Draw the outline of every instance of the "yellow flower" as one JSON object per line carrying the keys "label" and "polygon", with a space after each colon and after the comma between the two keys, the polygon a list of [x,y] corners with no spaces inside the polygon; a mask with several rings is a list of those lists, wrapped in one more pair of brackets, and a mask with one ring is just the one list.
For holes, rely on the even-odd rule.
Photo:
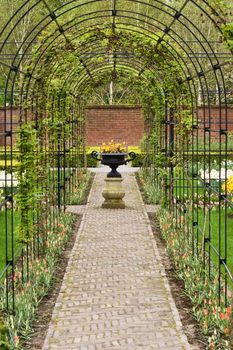
{"label": "yellow flower", "polygon": [[102,143],[101,149],[103,153],[122,153],[126,152],[125,142],[123,143],[114,143],[114,140],[111,140],[108,144],[107,146],[106,143]]}
{"label": "yellow flower", "polygon": [[233,176],[229,176],[228,180],[223,183],[222,186],[222,190],[225,192],[229,193],[233,193]]}

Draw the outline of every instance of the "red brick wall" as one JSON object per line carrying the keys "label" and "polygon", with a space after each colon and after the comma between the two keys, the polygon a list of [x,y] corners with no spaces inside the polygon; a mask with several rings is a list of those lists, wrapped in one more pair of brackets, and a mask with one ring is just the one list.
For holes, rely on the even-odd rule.
{"label": "red brick wall", "polygon": [[[6,131],[12,131],[12,138],[13,143],[15,143],[17,134],[19,119],[19,109],[14,107],[12,109],[12,129],[11,126],[11,109],[9,108],[7,108],[6,115]],[[4,125],[5,113],[3,108],[0,108],[0,146],[4,146],[6,141],[6,145],[10,145],[11,143],[11,137],[6,137],[3,135],[5,127]]]}
{"label": "red brick wall", "polygon": [[102,144],[104,142],[108,142],[112,140],[121,142],[125,141],[127,145],[131,145],[138,146],[143,135],[144,131],[144,120],[142,110],[140,106],[111,105],[107,105],[101,106],[89,106],[86,110],[86,145],[90,146],[94,146]]}
{"label": "red brick wall", "polygon": [[[144,129],[144,120],[142,111],[140,106],[136,106],[132,107],[123,105],[119,105],[113,106],[108,105],[104,106],[91,106],[86,109],[86,139],[87,145],[95,146],[103,142],[107,142],[113,139],[116,141],[124,141],[129,145],[138,145],[143,135]],[[212,132],[211,137],[218,137],[218,132],[220,129],[220,112],[219,107],[212,106],[210,114],[211,116],[211,131],[216,130],[217,132]],[[12,107],[12,112],[13,126],[12,124],[13,138],[13,144],[15,141],[18,127],[19,115],[19,108]],[[4,146],[5,142],[5,138],[2,134],[4,131],[4,109],[0,107],[0,146]],[[228,119],[228,130],[233,132],[233,107],[228,107],[227,111]],[[222,106],[222,122],[221,129],[225,129],[225,123],[226,117],[225,108]],[[10,121],[10,107],[7,110],[7,130],[11,130]],[[199,120],[203,122],[204,110],[203,108],[199,108],[198,115]],[[208,108],[205,108],[206,122],[206,126],[208,126],[209,114]],[[10,144],[11,138],[7,136],[6,140],[8,145]],[[198,135],[202,134],[201,129]]]}
{"label": "red brick wall", "polygon": [[[230,131],[233,131],[233,107],[228,107],[227,109],[227,113],[224,107],[221,108],[221,114],[220,112],[220,108],[217,106],[211,106],[211,108],[210,113],[208,108],[201,108],[201,106],[198,110],[198,119],[203,123],[205,118],[205,121],[206,127],[210,127],[211,131],[217,131],[217,132],[221,129],[226,129],[226,120],[227,120],[228,124],[227,128],[229,132]],[[220,123],[220,113],[221,115],[221,126]],[[215,132],[212,136],[213,138],[215,133],[217,137],[218,136]],[[227,115],[227,119],[226,119],[226,115]],[[204,126],[202,123],[202,127]]]}

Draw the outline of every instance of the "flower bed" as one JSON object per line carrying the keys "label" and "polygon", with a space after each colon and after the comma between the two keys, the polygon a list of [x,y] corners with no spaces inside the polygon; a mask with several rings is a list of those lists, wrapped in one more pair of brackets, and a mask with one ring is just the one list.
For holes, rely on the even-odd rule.
{"label": "flower bed", "polygon": [[[21,349],[23,342],[31,335],[31,323],[35,315],[36,310],[41,300],[47,293],[54,273],[56,268],[56,262],[71,234],[72,230],[72,226],[76,218],[75,215],[65,214],[61,214],[58,225],[51,230],[49,222],[47,226],[47,239],[44,243],[46,246],[45,254],[39,258],[30,261],[29,263],[28,276],[23,276],[20,267],[16,265],[14,274],[15,292],[15,312],[14,316],[8,316],[1,322],[0,320],[0,328],[2,323],[0,349]],[[1,295],[1,308],[4,309],[4,292]],[[10,293],[9,298],[13,297]]]}
{"label": "flower bed", "polygon": [[208,276],[203,267],[203,262],[192,254],[192,243],[187,234],[187,225],[183,216],[180,218],[181,226],[178,230],[172,217],[165,209],[161,209],[157,216],[159,220],[162,234],[167,244],[167,250],[174,263],[178,277],[184,281],[186,295],[189,297],[193,305],[193,313],[200,325],[204,336],[206,337],[206,349],[230,350],[229,340],[228,338],[230,330],[230,317],[231,309],[230,302],[226,307],[225,302],[221,297],[219,304],[218,282],[217,273],[213,265],[211,271],[211,276]]}

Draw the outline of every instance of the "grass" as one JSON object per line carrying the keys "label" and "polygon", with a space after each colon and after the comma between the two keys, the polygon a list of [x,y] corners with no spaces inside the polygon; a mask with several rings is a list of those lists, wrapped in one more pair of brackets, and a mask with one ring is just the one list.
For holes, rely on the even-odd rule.
{"label": "grass", "polygon": [[[225,258],[227,255],[227,265],[233,275],[233,210],[229,208],[225,218],[225,210],[216,205],[204,216],[204,209],[201,207],[194,212],[195,221],[198,221],[198,241],[203,242],[203,233],[205,238],[210,238],[211,244],[215,248],[213,249],[210,245],[210,251],[211,259],[218,268],[219,258],[214,250],[221,253],[221,258]],[[191,190],[190,182],[185,179],[180,182],[178,179],[174,184],[174,196],[182,202],[186,203],[187,195],[192,193]],[[152,186],[150,181],[143,183],[143,188],[148,202],[153,204],[157,203],[158,196],[156,187]],[[194,192],[198,192],[198,201],[204,201],[204,195],[205,191],[203,187],[198,183],[197,179],[194,179],[195,188]],[[212,193],[210,200],[218,203],[219,197],[214,193]],[[206,244],[206,249],[208,252],[208,241]],[[206,193],[206,199],[208,199],[208,193]],[[225,224],[225,219],[226,221],[226,227]],[[226,239],[225,236],[225,231],[226,233]],[[226,250],[225,247],[225,242],[226,244]]]}
{"label": "grass", "polygon": [[[226,236],[227,256],[227,264],[231,269],[231,273],[233,273],[233,217],[231,218],[228,214],[233,214],[233,210],[229,208],[227,214],[225,218],[225,210],[221,208],[220,211],[218,206],[214,206],[205,216],[203,208],[199,208],[195,213],[195,218],[198,214],[198,224],[200,230],[198,234],[198,239],[201,241],[203,237],[203,231],[205,231],[205,237],[211,239],[211,243],[217,251],[221,251],[222,255],[221,257],[224,258],[225,256],[225,231],[227,232]],[[179,180],[174,182],[174,196],[180,200],[186,202],[187,199],[192,193],[190,181],[185,180],[179,181]],[[196,179],[193,180],[194,186],[194,190],[196,201],[204,201],[205,195],[206,192],[206,199],[208,202],[208,192],[204,188],[202,184]],[[213,191],[210,192],[211,196],[210,201],[218,203],[219,199],[218,193],[218,188],[216,188],[216,193]],[[217,266],[219,261],[217,255],[214,251],[214,249],[210,248],[211,258]],[[206,247],[208,250],[208,243],[206,243]],[[212,183],[213,188],[215,183]],[[226,218],[226,227],[225,224],[225,220]]]}
{"label": "grass", "polygon": [[[198,210],[198,220],[199,226],[203,232],[205,230],[205,237],[210,237],[212,245],[214,246],[217,251],[221,250],[221,257],[224,258],[225,256],[225,211],[222,209],[220,209],[220,214],[218,208],[210,210],[210,214],[204,215],[204,211],[201,209]],[[233,253],[232,255],[233,249],[233,217],[226,216],[226,228],[227,226],[226,234],[227,252],[226,250],[227,256],[227,264],[230,268],[232,274],[233,270]],[[218,264],[218,257],[212,248],[211,250],[211,257],[214,263]],[[203,239],[200,232],[199,234],[199,240]],[[219,217],[220,219],[220,227],[219,224]]]}
{"label": "grass", "polygon": [[[6,242],[8,246],[7,250],[8,252],[8,259],[10,260],[12,257],[12,244],[13,242],[14,255],[19,247],[17,232],[17,227],[20,222],[20,212],[16,210],[12,211],[9,209],[7,212],[7,221],[5,215],[6,211],[0,211],[0,276],[2,271],[6,264]],[[85,190],[88,185],[89,181],[90,175],[89,173],[81,175],[83,176],[82,181],[80,180],[79,188],[80,192],[75,193],[75,198],[76,202],[81,202],[84,198]],[[50,184],[52,179],[55,189],[57,190],[58,179],[57,178],[58,174],[56,169],[49,173],[50,177]],[[64,181],[64,176],[70,176],[70,170],[66,170],[60,172],[61,178],[61,185]],[[6,228],[7,224],[7,241],[6,238],[6,234],[5,232]],[[30,211],[28,215],[33,215]]]}
{"label": "grass", "polygon": [[89,191],[92,183],[93,177],[90,172],[85,172],[87,173],[80,173],[79,178],[79,182],[78,180],[77,186],[73,191],[67,203],[69,205],[77,205],[86,204],[87,194]]}
{"label": "grass", "polygon": [[[14,249],[15,251],[18,247],[16,229],[18,225],[20,222],[20,217],[19,212],[15,211],[13,213],[13,218],[12,215],[12,211],[8,209],[7,216],[7,222],[8,232],[7,236],[8,252],[8,259],[12,259],[12,236],[14,236],[13,239],[14,245]],[[6,238],[5,231],[6,227],[5,212],[3,211],[1,212],[0,213],[0,273],[5,266],[6,260]],[[12,221],[13,223],[13,232],[12,229]]]}
{"label": "grass", "polygon": [[[198,141],[198,146],[199,150],[203,150],[205,148],[206,150],[217,151],[220,149],[220,144],[218,140],[211,139],[210,142],[210,148],[209,145],[209,140],[207,140],[204,144],[204,142],[203,138],[199,138]],[[233,134],[230,134],[228,137],[228,141],[227,145],[228,151],[233,151]],[[196,141],[198,140],[194,140],[194,149],[197,149],[197,145]]]}
{"label": "grass", "polygon": [[[233,210],[229,208],[227,214],[225,214],[225,209],[216,206],[213,208],[205,216],[203,208],[198,208],[198,212],[199,213],[195,212],[195,218],[198,214],[198,222],[201,232],[199,232],[199,240],[202,240],[203,230],[205,231],[205,237],[209,238],[211,239],[211,243],[217,251],[221,251],[222,255],[221,257],[224,258],[225,256],[225,242],[226,240],[227,251],[226,251],[228,259],[227,264],[231,269],[231,274],[233,271],[233,218],[228,215],[228,214],[232,214],[233,217]],[[181,179],[183,180],[174,180],[174,195],[182,201],[186,202],[187,196],[192,195],[191,184],[191,180]],[[198,197],[195,197],[200,201],[204,201],[204,195],[206,192],[206,200],[208,200],[208,192],[204,188],[201,182],[196,179],[193,179],[194,189],[194,193],[198,193]],[[209,193],[211,194],[210,201],[217,202],[219,201],[219,195],[216,193],[219,191],[217,182],[216,192],[212,191]],[[212,260],[218,265],[218,256],[211,247],[210,251]],[[211,185],[214,189],[214,181],[212,181]],[[175,176],[179,177],[179,174],[175,174]],[[225,231],[227,232],[225,240]],[[206,246],[208,248],[208,242]],[[225,219],[226,221],[226,227],[225,224]]]}

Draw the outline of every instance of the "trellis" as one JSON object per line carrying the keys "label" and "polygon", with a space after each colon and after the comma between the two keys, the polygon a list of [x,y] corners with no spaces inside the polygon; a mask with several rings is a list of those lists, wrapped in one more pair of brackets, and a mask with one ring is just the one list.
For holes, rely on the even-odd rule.
{"label": "trellis", "polygon": [[[226,300],[232,280],[232,266],[228,265],[228,244],[232,238],[232,233],[228,225],[228,215],[232,207],[232,194],[222,190],[222,183],[226,178],[232,151],[229,146],[228,138],[232,121],[228,119],[228,111],[232,104],[232,81],[226,82],[225,76],[229,74],[232,63],[232,51],[224,36],[225,15],[213,7],[209,1],[184,0],[177,8],[163,1],[116,0],[112,1],[69,1],[57,8],[50,8],[46,0],[33,1],[27,0],[6,23],[1,31],[0,62],[5,79],[5,85],[1,92],[3,98],[4,118],[0,135],[4,140],[3,156],[6,170],[4,179],[6,191],[0,205],[5,211],[5,229],[0,228],[0,235],[6,238],[5,266],[0,274],[1,279],[6,278],[6,310],[13,311],[15,306],[14,291],[14,267],[20,262],[23,278],[27,283],[29,276],[29,261],[43,254],[46,227],[50,216],[52,226],[58,224],[59,213],[64,210],[77,180],[77,170],[83,167],[85,155],[83,135],[85,106],[91,93],[94,93],[94,84],[102,74],[111,77],[124,70],[135,79],[145,82],[154,75],[160,96],[157,110],[150,109],[150,139],[156,134],[161,136],[152,143],[147,142],[145,167],[151,174],[150,178],[164,193],[166,204],[179,226],[181,215],[186,217],[188,230],[193,243],[193,255],[201,254],[199,247],[200,237],[204,237],[204,252],[203,263],[209,272],[217,259],[219,285],[219,300],[223,294]],[[37,188],[39,196],[34,202],[32,213],[28,212],[33,228],[29,239],[16,252],[14,246],[14,199],[16,195],[13,176],[15,149],[13,139],[13,108],[16,104],[20,108],[20,125],[29,123],[36,132],[35,156],[38,168],[43,167],[37,175]],[[187,100],[181,92],[178,99],[169,99],[163,79],[165,73],[158,58],[149,64],[144,62],[142,52],[138,53],[141,44],[137,41],[134,48],[116,50],[119,32],[132,37],[132,44],[137,37],[153,44],[154,52],[164,52],[164,60],[168,66],[171,60],[176,63],[177,76],[171,77],[175,88],[187,92]],[[9,54],[8,48],[23,19],[34,10],[41,11],[40,21],[30,30],[22,43]],[[211,211],[212,193],[217,197],[218,211],[218,240],[212,241]],[[110,52],[101,39],[95,36],[97,27],[102,34],[109,30],[117,42]],[[181,114],[191,111],[190,125],[183,127],[187,132],[183,140],[180,136]],[[211,170],[213,156],[218,162],[218,186],[212,186]],[[212,42],[201,30],[197,19],[204,18],[213,34]],[[218,105],[219,119],[216,126],[212,117],[212,104]],[[201,210],[208,219],[208,223],[204,230],[199,218]],[[161,176],[161,166],[157,163],[159,158],[165,160],[166,174]],[[67,63],[67,52],[72,52],[77,59]],[[203,167],[204,177],[200,177],[200,163],[203,159]],[[184,166],[176,172],[177,161]],[[196,12],[199,17],[190,17],[190,11]],[[215,141],[217,146],[215,150],[210,149]],[[184,197],[189,199],[189,211]],[[59,80],[58,86],[54,86],[55,79]]]}

